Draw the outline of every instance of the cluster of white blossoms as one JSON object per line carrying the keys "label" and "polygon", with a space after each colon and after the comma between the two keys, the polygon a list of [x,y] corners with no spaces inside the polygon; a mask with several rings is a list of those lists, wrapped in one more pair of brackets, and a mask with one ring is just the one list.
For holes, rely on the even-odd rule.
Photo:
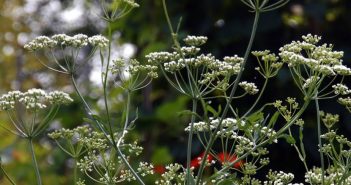
{"label": "cluster of white blossoms", "polygon": [[248,138],[244,136],[239,135],[235,132],[231,132],[233,133],[230,137],[230,139],[232,139],[236,141],[237,143],[235,146],[235,153],[239,156],[245,154],[245,152],[251,151],[254,148],[255,144],[255,143]]}
{"label": "cluster of white blossoms", "polygon": [[[158,77],[158,72],[157,74],[158,67],[154,65],[146,64],[140,64],[140,62],[135,59],[130,59],[128,63],[124,58],[119,58],[115,60],[113,60],[113,63],[111,67],[111,72],[114,74],[123,74],[123,72],[128,72],[132,75],[138,76],[141,73],[146,73],[147,76],[153,79]],[[125,64],[129,63],[128,64],[128,65]]]}
{"label": "cluster of white blossoms", "polygon": [[[140,176],[144,177],[148,175],[153,175],[154,173],[154,167],[153,165],[146,162],[141,162],[140,161],[139,166],[136,170],[137,170],[138,174],[140,174]],[[118,180],[115,182],[121,182],[125,181],[130,182],[136,180],[135,176],[132,174],[130,170],[126,169],[125,170],[121,170],[121,172],[118,178],[115,178]]]}
{"label": "cluster of white blossoms", "polygon": [[[337,84],[332,86],[334,90],[334,93],[337,95],[350,95],[351,93],[351,91],[346,85],[342,84]],[[345,106],[348,111],[351,112],[351,97],[341,97],[338,99],[338,103],[342,104],[341,105]]]}
{"label": "cluster of white blossoms", "polygon": [[202,69],[201,78],[198,79],[198,83],[203,84],[220,84],[223,82],[223,78],[227,78],[231,76],[239,73],[244,59],[236,55],[228,57],[229,56],[225,57],[221,60],[217,59],[211,54],[199,54],[200,50],[201,49],[197,47],[206,43],[208,37],[198,36],[188,36],[183,40],[188,46],[181,47],[178,51],[177,49],[173,52],[154,52],[145,56],[149,64],[154,65],[158,65],[168,72],[175,74],[188,66],[191,70],[196,69]]}
{"label": "cluster of white blossoms", "polygon": [[257,94],[259,91],[259,90],[255,84],[254,83],[250,83],[246,81],[242,81],[244,82],[240,82],[239,85],[241,87],[245,90],[245,92],[251,95]]}
{"label": "cluster of white blossoms", "polygon": [[133,8],[136,8],[140,6],[140,5],[133,0],[123,0],[121,1],[127,4]]}
{"label": "cluster of white blossoms", "polygon": [[49,105],[56,105],[67,104],[73,102],[73,99],[67,94],[63,92],[59,91],[55,91],[48,93],[41,89],[30,89],[26,92],[14,91],[9,92],[5,94],[0,97],[0,110],[4,110],[6,111],[10,110],[15,109],[16,102],[17,103],[22,104],[27,110],[31,110],[36,111],[40,109],[45,109]]}
{"label": "cluster of white blossoms", "polygon": [[22,99],[23,93],[19,91],[12,91],[5,94],[0,97],[0,110],[9,110],[14,109],[16,103],[21,97]]}
{"label": "cluster of white blossoms", "polygon": [[304,83],[302,87],[304,89],[309,89],[307,88],[312,87],[317,84],[317,83],[320,78],[321,77],[315,76],[311,76],[311,77],[305,80],[304,79]]}
{"label": "cluster of white blossoms", "polygon": [[351,112],[351,98],[349,97],[345,97],[347,98],[339,98],[338,101],[340,104],[344,106]]}
{"label": "cluster of white blossoms", "polygon": [[272,171],[270,170],[267,176],[268,181],[264,181],[263,185],[284,185],[288,184],[292,182],[294,178],[294,174],[290,173],[286,173],[282,171],[276,172],[278,171]]}
{"label": "cluster of white blossoms", "polygon": [[273,142],[277,143],[278,141],[276,138],[276,131],[270,128],[264,126],[264,128],[263,126],[260,130],[261,134],[265,136],[270,139],[273,139]]}
{"label": "cluster of white blossoms", "polygon": [[266,50],[262,51],[253,51],[252,54],[257,58],[259,66],[259,67],[254,68],[265,78],[269,78],[273,77],[278,74],[278,72],[283,65],[283,62],[279,61],[279,57],[277,57],[273,52],[272,54],[270,50]]}
{"label": "cluster of white blossoms", "polygon": [[185,180],[186,173],[183,170],[182,172],[183,166],[177,163],[176,163],[174,164],[170,164],[165,167],[166,168],[166,172],[161,175],[161,177],[162,179],[156,181],[155,184],[158,185],[171,185],[169,184],[179,185],[184,184]]}
{"label": "cluster of white blossoms", "polygon": [[93,36],[89,38],[88,39],[89,43],[93,46],[96,47],[103,48],[108,46],[109,40],[103,36],[101,35],[97,35]]}
{"label": "cluster of white blossoms", "polygon": [[[331,166],[330,168],[326,169],[324,176],[324,184],[351,184],[351,176],[347,175],[348,176],[344,176],[344,173],[347,173],[344,169]],[[305,182],[311,184],[322,184],[322,172],[321,168],[316,168],[316,167],[306,173],[305,176]]]}
{"label": "cluster of white blossoms", "polygon": [[187,36],[184,40],[184,41],[187,45],[194,46],[200,46],[206,43],[208,39],[207,37],[203,36]]}
{"label": "cluster of white blossoms", "polygon": [[287,63],[289,67],[294,67],[299,65],[303,65],[309,68],[314,74],[327,76],[344,75],[351,75],[351,69],[343,65],[342,57],[344,53],[341,51],[333,51],[333,45],[321,44],[323,45],[316,45],[321,39],[321,37],[309,34],[302,37],[303,41],[295,41],[282,47],[279,54],[283,62]]}
{"label": "cluster of white blossoms", "polygon": [[103,36],[99,35],[94,35],[96,36],[89,37],[86,35],[82,34],[78,34],[73,36],[69,36],[65,34],[57,34],[50,37],[44,36],[40,36],[38,37],[26,44],[24,46],[25,49],[31,51],[36,51],[44,49],[62,48],[67,47],[77,48],[81,48],[88,45],[89,44],[94,47],[103,48],[108,46],[109,40]]}
{"label": "cluster of white blossoms", "polygon": [[[196,133],[203,132],[207,132],[215,130],[218,126],[220,122],[219,118],[214,119],[214,118],[211,117],[209,121],[209,123],[207,123],[203,121],[201,121],[193,123],[193,132]],[[233,118],[227,118],[223,119],[221,124],[221,128],[228,132],[232,130],[236,130],[238,128],[238,124],[240,124],[242,126],[246,125],[245,124],[245,122],[241,120],[238,123],[238,120]],[[185,131],[188,132],[190,131],[191,123],[189,123],[189,126],[185,128]]]}

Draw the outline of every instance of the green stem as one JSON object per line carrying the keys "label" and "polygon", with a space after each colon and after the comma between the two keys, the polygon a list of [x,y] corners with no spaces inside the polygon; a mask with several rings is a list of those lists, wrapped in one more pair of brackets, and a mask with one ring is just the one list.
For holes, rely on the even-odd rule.
{"label": "green stem", "polygon": [[[188,182],[191,177],[190,165],[191,161],[192,145],[193,128],[195,120],[195,115],[192,114],[191,119],[190,129],[188,137],[187,154],[187,179],[186,183],[189,184],[189,182]],[[192,112],[195,113],[196,113],[197,107],[197,103],[196,99],[193,99],[192,102]]]}
{"label": "green stem", "polygon": [[42,183],[39,169],[35,154],[34,149],[32,138],[28,138],[30,149],[32,159],[33,163],[33,164],[35,171],[37,182],[38,185],[42,185]]}
{"label": "green stem", "polygon": [[321,149],[322,147],[321,133],[321,129],[320,112],[319,103],[318,98],[315,98],[315,104],[317,120],[317,124],[318,140],[319,149],[321,164],[321,170],[322,176],[321,174],[322,178],[321,176],[322,181],[322,185],[324,185],[324,178],[325,170],[324,161],[324,157],[323,153]]}
{"label": "green stem", "polygon": [[93,117],[93,113],[89,105],[84,98],[79,89],[76,83],[74,78],[74,74],[71,74],[71,80],[73,85],[76,92],[83,104],[85,108],[86,112],[88,115],[88,117],[94,121],[98,127],[103,133],[107,138],[108,134],[105,130],[102,124],[97,120]]}
{"label": "green stem", "polygon": [[16,184],[12,179],[7,173],[2,166],[2,164],[0,164],[0,169],[2,173],[3,173],[5,177],[12,185],[16,185]]}
{"label": "green stem", "polygon": [[129,116],[130,102],[131,100],[130,95],[131,97],[129,90],[127,96],[127,101],[126,112],[124,128],[122,132],[122,134],[117,143],[116,146],[117,151],[120,156],[122,160],[129,169],[133,175],[137,180],[140,184],[144,185],[144,182],[142,180],[129,163],[125,157],[125,156],[120,149],[120,144],[122,141],[126,133],[129,121]]}
{"label": "green stem", "polygon": [[103,89],[104,99],[105,109],[107,117],[107,121],[109,126],[110,134],[113,141],[114,139],[113,132],[110,117],[108,104],[107,97],[107,85],[109,69],[111,54],[111,48],[112,32],[111,25],[112,24],[108,23],[108,37],[109,41],[108,50],[108,57],[106,66],[105,71],[103,82]]}
{"label": "green stem", "polygon": [[249,43],[246,50],[244,57],[244,60],[239,73],[236,78],[228,100],[226,105],[224,109],[218,125],[216,129],[212,135],[211,136],[209,142],[207,146],[198,172],[196,181],[196,185],[199,185],[205,165],[206,161],[206,159],[214,142],[216,138],[216,134],[215,134],[219,129],[221,126],[222,122],[226,115],[228,111],[233,98],[238,86],[240,80],[244,71],[244,68],[248,59],[256,33],[259,19],[260,12],[256,11],[250,39]]}
{"label": "green stem", "polygon": [[72,184],[77,184],[78,173],[77,168],[77,158],[75,158],[74,161],[73,176],[74,183]]}

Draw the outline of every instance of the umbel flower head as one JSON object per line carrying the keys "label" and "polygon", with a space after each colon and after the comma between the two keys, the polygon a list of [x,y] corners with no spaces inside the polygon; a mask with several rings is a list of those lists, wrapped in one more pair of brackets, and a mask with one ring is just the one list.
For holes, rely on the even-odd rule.
{"label": "umbel flower head", "polygon": [[[215,89],[227,89],[231,84],[228,82],[231,76],[238,74],[244,60],[240,57],[236,55],[232,56],[227,56],[220,60],[211,54],[201,54],[199,46],[205,44],[207,40],[207,37],[201,36],[187,36],[184,40],[185,46],[174,48],[174,52],[167,52],[163,51],[159,52],[154,52],[146,55],[147,62],[151,65],[155,65],[162,69],[162,72],[166,75],[174,76],[174,83],[170,78],[166,78],[172,84],[176,84],[174,87],[179,91],[186,94],[190,94],[194,95],[194,92],[188,92],[188,88],[187,85],[196,86],[198,87],[198,91],[203,95],[207,94]],[[187,78],[191,78],[192,84],[185,84],[179,83],[179,79],[185,79]],[[187,77],[181,75],[186,71],[188,73]],[[196,90],[196,87],[192,88]]]}
{"label": "umbel flower head", "polygon": [[13,110],[16,108],[15,105],[21,104],[28,110],[37,111],[41,109],[44,109],[51,105],[56,105],[67,104],[73,102],[73,99],[66,93],[59,91],[55,91],[47,93],[43,90],[41,89],[37,89],[33,88],[35,89],[30,89],[26,92],[15,91],[11,91],[6,94],[2,95],[0,98],[0,110],[7,111]]}
{"label": "umbel flower head", "polygon": [[40,36],[38,37],[26,44],[24,46],[25,49],[32,52],[45,49],[52,49],[56,48],[60,49],[66,47],[77,48],[81,48],[90,44],[93,47],[102,48],[107,47],[109,41],[105,37],[100,35],[96,35],[91,37],[89,37],[86,35],[82,34],[78,34],[73,36],[69,36],[65,34],[56,34],[50,37],[44,36]]}
{"label": "umbel flower head", "polygon": [[[33,137],[41,133],[46,127],[56,114],[60,106],[66,104],[73,102],[73,99],[67,94],[63,92],[59,91],[55,91],[47,93],[41,89],[30,89],[25,92],[16,91],[12,91],[5,94],[0,97],[0,111],[5,111],[7,112],[13,126],[14,126],[15,130],[13,130],[6,128],[9,131],[13,133],[22,137]],[[44,119],[40,120],[41,114],[44,114],[44,110],[46,110]]]}
{"label": "umbel flower head", "polygon": [[345,75],[351,75],[351,69],[347,67],[343,64],[342,58],[344,53],[341,51],[333,51],[333,45],[321,44],[323,45],[316,45],[321,39],[321,37],[309,34],[305,36],[302,36],[303,40],[301,41],[295,41],[282,47],[279,54],[283,62],[287,63],[289,67],[294,67],[298,65],[303,65],[309,68],[313,73],[311,74],[317,74],[326,76]]}
{"label": "umbel flower head", "polygon": [[88,47],[92,48],[90,52],[84,60],[88,60],[98,49],[100,52],[109,45],[109,40],[101,35],[97,35],[89,37],[83,34],[77,34],[73,36],[69,36],[65,34],[57,34],[50,37],[44,36],[40,36],[36,38],[23,46],[25,49],[36,54],[38,52],[42,52],[49,57],[49,61],[54,62],[57,67],[52,67],[44,62],[38,57],[38,61],[43,65],[51,70],[62,73],[70,74],[76,70],[77,66],[78,59],[81,55],[81,51],[83,47]]}
{"label": "umbel flower head", "polygon": [[[351,75],[351,69],[344,65],[342,58],[344,54],[342,51],[333,51],[333,45],[329,44],[318,44],[322,38],[319,36],[308,34],[309,35],[302,36],[302,40],[298,41],[294,41],[280,48],[280,52],[279,55],[284,63],[286,63],[291,70],[294,74],[294,78],[296,83],[299,88],[306,96],[310,96],[309,94],[314,92],[319,89],[322,84],[323,80],[329,79],[326,77],[334,77],[338,75],[342,76]],[[333,86],[336,94],[347,94],[348,92],[345,86],[339,85]]]}

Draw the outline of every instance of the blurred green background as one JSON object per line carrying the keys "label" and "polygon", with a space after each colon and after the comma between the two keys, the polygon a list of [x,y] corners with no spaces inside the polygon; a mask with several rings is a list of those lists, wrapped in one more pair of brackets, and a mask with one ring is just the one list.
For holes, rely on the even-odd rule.
{"label": "blurred green background", "polygon": [[[59,89],[73,93],[68,78],[49,71],[38,63],[33,55],[23,50],[23,45],[36,36],[63,33],[70,35],[77,33],[91,35],[105,33],[105,23],[98,18],[100,7],[88,0],[1,0],[0,8],[0,94],[15,89],[25,90],[30,88]],[[345,51],[344,63],[351,67],[351,0],[291,0],[287,5],[278,10],[263,14],[260,21],[257,36],[253,46],[254,50],[269,49],[276,53],[281,46],[308,33],[322,35],[323,42],[335,44],[335,49]],[[138,107],[140,114],[135,130],[130,137],[139,141],[144,148],[141,160],[149,161],[159,166],[172,162],[184,163],[186,159],[186,146],[187,134],[183,131],[188,122],[187,118],[177,116],[177,112],[189,108],[190,101],[167,85],[166,81],[161,78],[134,96],[134,108]],[[206,35],[209,39],[203,51],[211,52],[219,58],[236,54],[242,57],[249,39],[253,15],[239,0],[206,0],[196,1],[182,0],[172,1],[168,0],[169,13],[175,26],[181,16],[180,38],[189,35]],[[163,13],[161,0],[143,0],[138,2],[141,7],[134,10],[127,16],[113,24],[115,42],[113,48],[116,56],[134,57],[144,62],[144,56],[150,52],[170,49],[172,45],[170,35]],[[5,169],[20,184],[35,184],[35,178],[26,143],[0,128],[0,153]],[[64,153],[60,151],[50,139],[44,136],[37,141],[36,148],[45,185],[70,184],[72,162]],[[289,171],[296,174],[296,180],[303,182],[304,170],[293,148],[283,141],[271,146],[271,164],[267,167],[277,170]],[[82,67],[78,81],[83,92],[90,97],[90,102],[98,107],[101,89],[96,82],[96,74],[99,69],[99,61],[93,60]],[[289,96],[301,98],[286,69],[282,69],[278,77],[271,81],[263,100],[269,102]],[[310,167],[320,164],[317,149],[317,137],[314,117],[315,113],[312,106],[305,114],[306,126],[304,139]],[[62,110],[49,130],[62,127],[71,128],[83,124],[84,111],[77,100],[76,103]],[[350,115],[339,105],[329,102],[321,102],[322,110],[340,114],[341,120],[338,130],[346,136],[351,137]],[[260,76],[252,69],[256,66],[254,58],[250,58],[243,79],[260,84]],[[121,110],[124,102],[116,98],[120,92],[115,89],[111,97],[115,111]],[[199,142],[195,140],[193,146],[193,157],[198,156],[203,150]],[[252,100],[245,99],[234,105],[245,109]],[[0,124],[8,124],[7,115],[0,113]],[[268,169],[263,169],[257,177],[262,179]],[[0,184],[8,184],[6,180],[1,177]]]}

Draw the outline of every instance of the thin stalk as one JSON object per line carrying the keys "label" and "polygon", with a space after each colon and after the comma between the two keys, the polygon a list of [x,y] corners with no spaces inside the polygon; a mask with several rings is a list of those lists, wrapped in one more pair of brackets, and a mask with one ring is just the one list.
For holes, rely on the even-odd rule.
{"label": "thin stalk", "polygon": [[[300,151],[299,147],[295,144],[293,144],[293,146],[295,149],[298,155],[300,160],[303,164],[307,173],[308,170],[308,167],[307,167],[305,155],[301,152]],[[293,137],[291,131],[290,127],[288,130],[290,136]]]}
{"label": "thin stalk", "polygon": [[[219,123],[214,133],[216,133],[220,127],[222,123],[222,122],[226,115],[228,111],[233,98],[238,86],[240,80],[244,71],[244,68],[248,59],[249,54],[251,50],[252,46],[256,33],[259,19],[260,13],[259,11],[256,11],[250,39],[249,43],[246,50],[244,57],[244,60],[242,65],[240,71],[235,80],[235,82],[230,94],[229,98],[225,107]],[[205,165],[206,159],[209,152],[216,138],[216,134],[212,134],[210,138],[209,142],[207,146],[198,172],[196,181],[196,185],[199,185]]]}
{"label": "thin stalk", "polygon": [[72,184],[77,184],[78,173],[77,166],[77,158],[74,158],[74,164],[73,173],[73,177],[74,183]]}
{"label": "thin stalk", "polygon": [[[111,25],[112,24],[108,23],[108,37],[109,41],[108,48],[108,55],[107,62],[105,70],[105,73],[103,79],[103,87],[104,101],[106,114],[107,118],[107,122],[109,126],[110,134],[113,141],[114,139],[113,132],[110,117],[108,104],[107,97],[107,87],[108,75],[110,62],[111,56],[111,48],[112,32]],[[103,61],[102,62],[103,64]]]}
{"label": "thin stalk", "polygon": [[124,137],[127,132],[126,132],[128,125],[129,121],[128,117],[129,118],[130,107],[131,95],[129,91],[128,91],[127,95],[127,99],[126,112],[125,119],[124,128],[122,132],[122,134],[117,143],[115,148],[116,148],[118,153],[120,156],[122,160],[129,169],[133,175],[137,180],[140,184],[144,185],[144,182],[142,180],[129,163],[120,149],[120,144],[122,141]]}
{"label": "thin stalk", "polygon": [[0,170],[4,175],[7,180],[13,185],[17,185],[16,184],[12,179],[7,173],[4,169],[0,163]]}
{"label": "thin stalk", "polygon": [[[187,173],[186,171],[187,178],[185,179],[189,180],[191,176],[190,168],[191,158],[192,148],[192,144],[193,128],[195,120],[195,115],[192,114],[191,119],[190,129],[188,137],[187,152]],[[197,101],[198,100],[194,99],[192,101],[192,112],[195,113],[196,113],[197,107]],[[188,183],[190,182],[185,182]]]}
{"label": "thin stalk", "polygon": [[39,169],[35,154],[34,149],[32,138],[28,138],[30,150],[33,163],[33,164],[35,171],[37,182],[38,185],[42,185],[42,183]]}
{"label": "thin stalk", "polygon": [[322,185],[324,185],[324,178],[325,170],[324,161],[324,157],[323,153],[321,149],[322,145],[321,134],[321,128],[320,113],[319,102],[317,97],[315,100],[315,104],[317,120],[317,127],[318,137],[319,149],[321,164],[321,168],[322,172],[321,170],[322,176],[321,174],[322,178],[321,176],[322,181]]}

